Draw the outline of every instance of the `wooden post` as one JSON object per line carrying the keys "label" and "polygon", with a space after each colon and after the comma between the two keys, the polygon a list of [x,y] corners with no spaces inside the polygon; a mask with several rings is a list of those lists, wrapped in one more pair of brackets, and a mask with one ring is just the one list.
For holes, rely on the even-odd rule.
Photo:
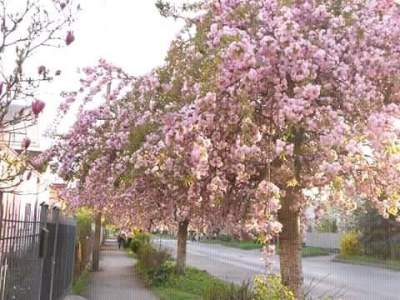
{"label": "wooden post", "polygon": [[101,223],[102,215],[101,213],[97,213],[95,219],[95,235],[93,251],[92,258],[92,271],[95,272],[99,271],[100,250],[101,244]]}

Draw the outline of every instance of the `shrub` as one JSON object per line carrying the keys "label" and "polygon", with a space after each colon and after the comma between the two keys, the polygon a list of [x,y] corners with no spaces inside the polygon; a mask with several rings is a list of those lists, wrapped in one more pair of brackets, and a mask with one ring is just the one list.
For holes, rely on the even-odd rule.
{"label": "shrub", "polygon": [[84,270],[86,266],[89,262],[91,253],[91,242],[90,238],[92,234],[92,214],[90,210],[85,208],[80,208],[75,211],[75,217],[77,222],[76,231],[76,239],[74,275],[75,277],[79,277]]}
{"label": "shrub", "polygon": [[152,247],[150,243],[143,243],[139,248],[137,254],[138,262],[136,266],[136,270],[145,282],[150,285],[157,285],[167,278],[173,268],[169,262],[170,257],[169,253],[165,250],[158,250]]}
{"label": "shrub", "polygon": [[151,243],[150,242],[150,237],[148,234],[138,232],[140,233],[135,233],[129,244],[130,249],[135,253],[138,253],[139,250],[142,245]]}
{"label": "shrub", "polygon": [[132,238],[131,237],[127,238],[125,241],[124,239],[123,245],[124,249],[128,249],[130,246],[130,242],[131,244]]}
{"label": "shrub", "polygon": [[279,276],[272,275],[268,276],[260,276],[255,277],[252,289],[249,283],[244,283],[240,286],[233,285],[222,285],[214,284],[209,288],[203,297],[204,300],[295,300],[293,293],[288,288],[283,285]]}
{"label": "shrub", "polygon": [[358,233],[352,231],[343,235],[343,236],[340,243],[340,254],[346,256],[358,255],[361,254],[361,246]]}
{"label": "shrub", "polygon": [[92,214],[89,209],[81,208],[76,211],[75,216],[77,223],[77,236],[79,240],[87,239],[86,238],[86,237],[91,235],[92,227]]}
{"label": "shrub", "polygon": [[256,300],[295,300],[295,297],[291,291],[287,287],[283,285],[279,276],[274,275],[264,276],[260,275],[255,277],[254,282],[254,291],[255,295],[253,299]]}
{"label": "shrub", "polygon": [[87,288],[89,284],[90,277],[90,273],[88,269],[87,269],[82,272],[82,273],[77,279],[73,281],[72,290],[73,293],[77,295],[79,295],[83,293]]}
{"label": "shrub", "polygon": [[159,286],[168,280],[173,273],[175,272],[176,266],[174,262],[170,260],[168,260],[161,264],[160,268],[156,270],[153,274],[152,281],[152,285],[155,286]]}
{"label": "shrub", "polygon": [[129,246],[131,250],[135,253],[138,253],[139,248],[140,248],[141,243],[142,242],[136,239],[132,239]]}
{"label": "shrub", "polygon": [[396,220],[394,216],[391,216],[387,219],[381,216],[376,209],[368,205],[366,207],[367,213],[361,213],[357,218],[357,227],[360,232],[359,240],[363,249],[363,254],[370,256],[378,257],[384,259],[396,259],[400,258],[400,225]]}
{"label": "shrub", "polygon": [[207,290],[203,296],[202,300],[254,300],[254,294],[248,282],[244,282],[241,286],[237,286],[233,284],[229,285],[219,284],[214,284]]}

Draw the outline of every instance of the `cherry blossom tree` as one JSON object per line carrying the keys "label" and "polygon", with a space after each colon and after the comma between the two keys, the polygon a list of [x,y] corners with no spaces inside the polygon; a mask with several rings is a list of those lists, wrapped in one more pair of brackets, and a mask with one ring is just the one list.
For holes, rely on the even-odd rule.
{"label": "cherry blossom tree", "polygon": [[[243,206],[245,217],[264,230],[266,242],[279,232],[281,272],[283,283],[291,288],[299,299],[302,295],[301,244],[305,209],[312,206],[319,215],[324,209],[324,200],[349,213],[355,206],[354,196],[360,194],[369,199],[383,215],[397,214],[399,205],[397,186],[394,180],[398,175],[398,98],[399,52],[399,6],[392,1],[328,1],[322,4],[317,1],[215,1],[205,5],[207,12],[202,21],[211,23],[206,43],[216,50],[206,54],[218,62],[214,94],[199,95],[196,108],[199,118],[197,131],[204,138],[215,138],[207,150],[209,162],[221,158],[220,189],[246,191],[238,200],[226,193],[224,201],[242,203],[249,197],[250,206]],[[237,154],[235,165],[225,164]]]}

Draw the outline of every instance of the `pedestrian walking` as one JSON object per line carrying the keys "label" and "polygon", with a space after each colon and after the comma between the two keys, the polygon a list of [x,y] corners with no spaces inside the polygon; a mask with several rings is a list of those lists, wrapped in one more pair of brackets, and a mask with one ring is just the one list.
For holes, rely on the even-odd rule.
{"label": "pedestrian walking", "polygon": [[122,244],[124,240],[121,232],[120,232],[117,237],[118,247],[118,249],[120,249]]}

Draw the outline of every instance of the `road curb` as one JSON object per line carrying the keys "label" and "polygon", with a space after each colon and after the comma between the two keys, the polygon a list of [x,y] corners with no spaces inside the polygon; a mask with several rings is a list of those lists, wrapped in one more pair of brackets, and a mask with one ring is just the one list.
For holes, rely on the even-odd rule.
{"label": "road curb", "polygon": [[334,262],[348,264],[354,265],[365,266],[374,267],[388,270],[400,272],[400,269],[392,266],[378,263],[374,263],[358,261],[353,261],[348,259],[344,259],[336,256],[330,261]]}
{"label": "road curb", "polygon": [[66,296],[63,300],[87,300],[87,299],[81,296],[75,295],[70,295]]}

